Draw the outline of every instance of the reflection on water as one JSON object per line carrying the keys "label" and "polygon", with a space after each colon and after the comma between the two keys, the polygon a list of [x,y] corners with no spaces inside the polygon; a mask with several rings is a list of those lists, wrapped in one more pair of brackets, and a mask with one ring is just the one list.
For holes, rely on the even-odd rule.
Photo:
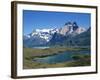
{"label": "reflection on water", "polygon": [[90,54],[90,50],[82,50],[80,51],[67,51],[60,53],[56,55],[44,57],[42,58],[34,58],[33,61],[38,62],[45,63],[49,63],[49,64],[62,62],[74,60],[72,59],[72,55],[81,54]]}
{"label": "reflection on water", "polygon": [[44,46],[42,47],[32,47],[35,49],[44,49],[49,48],[51,47]]}

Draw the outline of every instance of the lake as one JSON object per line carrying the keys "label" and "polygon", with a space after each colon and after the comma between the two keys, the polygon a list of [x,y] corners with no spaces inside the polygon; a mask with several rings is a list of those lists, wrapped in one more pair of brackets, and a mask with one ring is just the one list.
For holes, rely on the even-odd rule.
{"label": "lake", "polygon": [[48,56],[40,58],[34,58],[33,61],[41,63],[47,63],[51,64],[63,62],[68,61],[72,61],[73,60],[72,56],[74,55],[85,54],[90,54],[90,50],[80,50],[78,51],[65,51],[52,56]]}
{"label": "lake", "polygon": [[46,49],[51,47],[48,46],[42,46],[38,47],[32,47],[35,49]]}

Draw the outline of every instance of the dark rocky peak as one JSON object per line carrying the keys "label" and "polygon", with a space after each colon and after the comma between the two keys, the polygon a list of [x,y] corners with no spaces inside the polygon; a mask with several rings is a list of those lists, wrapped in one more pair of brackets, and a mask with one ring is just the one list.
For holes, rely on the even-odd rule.
{"label": "dark rocky peak", "polygon": [[73,22],[73,30],[75,30],[79,27],[78,26],[76,22]]}
{"label": "dark rocky peak", "polygon": [[89,27],[87,31],[90,31],[91,29],[91,27]]}
{"label": "dark rocky peak", "polygon": [[72,23],[71,22],[67,22],[67,23],[64,24],[66,25],[72,25]]}
{"label": "dark rocky peak", "polygon": [[73,31],[77,30],[79,26],[78,26],[76,22],[72,22],[68,21],[70,22],[65,23],[65,26],[69,27],[68,28],[73,30]]}
{"label": "dark rocky peak", "polygon": [[73,26],[77,26],[77,23],[75,22],[73,22]]}

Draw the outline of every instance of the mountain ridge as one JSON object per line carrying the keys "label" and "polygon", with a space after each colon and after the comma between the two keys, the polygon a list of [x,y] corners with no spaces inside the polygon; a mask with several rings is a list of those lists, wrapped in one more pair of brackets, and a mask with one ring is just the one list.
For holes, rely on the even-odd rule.
{"label": "mountain ridge", "polygon": [[[85,32],[90,31],[90,26],[88,30],[85,29],[85,28],[78,26],[76,22],[71,23],[73,22],[68,22],[64,24],[64,26],[58,29],[57,28],[47,29],[39,29],[33,30],[30,34],[26,35],[24,35],[24,46],[27,47],[27,46],[30,47],[28,46],[34,47],[32,46],[46,45],[50,45],[48,46],[53,45],[68,45],[68,43],[70,43],[69,45],[73,45],[71,44],[73,42],[70,42],[75,40],[73,39],[77,39],[77,41],[81,42],[79,37],[79,40],[76,38],[81,35],[86,34],[87,37],[87,33]],[[76,44],[75,41],[74,43]]]}

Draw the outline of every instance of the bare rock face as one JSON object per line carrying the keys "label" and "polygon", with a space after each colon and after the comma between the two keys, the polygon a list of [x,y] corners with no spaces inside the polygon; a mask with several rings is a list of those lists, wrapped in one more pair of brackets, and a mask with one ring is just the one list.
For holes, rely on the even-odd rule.
{"label": "bare rock face", "polygon": [[60,28],[59,33],[63,35],[66,35],[66,33],[72,30],[72,23],[70,22],[66,23],[65,23],[64,27]]}
{"label": "bare rock face", "polygon": [[72,35],[73,33],[73,36],[80,34],[86,31],[86,29],[81,27],[78,28],[74,31],[73,31]]}
{"label": "bare rock face", "polygon": [[69,35],[67,34],[76,35],[82,33],[87,30],[84,29],[84,28],[78,26],[76,22],[71,23],[73,22],[71,22],[67,22],[69,23],[65,23],[64,28],[63,26],[60,30],[59,28],[59,33],[63,35]]}

